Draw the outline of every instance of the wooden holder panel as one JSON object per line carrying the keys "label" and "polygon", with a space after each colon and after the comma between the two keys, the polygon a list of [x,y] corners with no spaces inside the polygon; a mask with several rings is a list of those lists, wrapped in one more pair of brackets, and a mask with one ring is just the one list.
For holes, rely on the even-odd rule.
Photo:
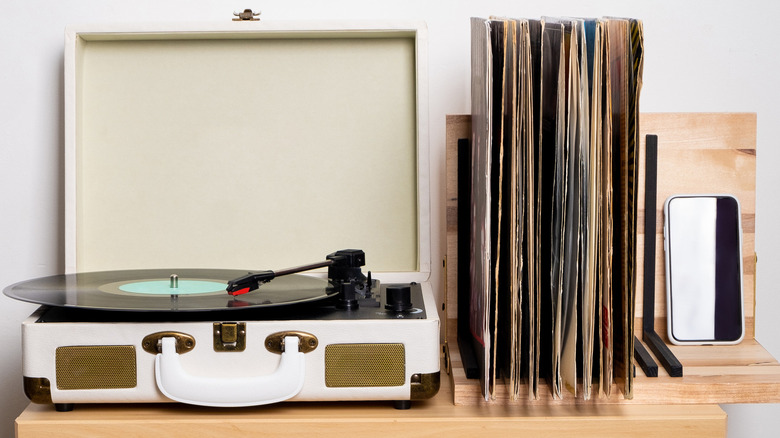
{"label": "wooden holder panel", "polygon": [[[656,134],[658,138],[658,181],[656,245],[655,316],[654,326],[661,337],[666,338],[665,270],[663,248],[663,203],[669,195],[681,193],[732,193],[739,199],[742,208],[743,236],[744,303],[746,332],[744,341],[734,346],[670,346],[684,367],[684,378],[671,378],[661,366],[657,378],[645,377],[639,367],[634,384],[634,399],[626,401],[615,387],[610,398],[586,401],[566,393],[563,400],[553,400],[551,395],[543,391],[540,401],[510,401],[507,391],[501,386],[495,403],[540,405],[635,403],[655,404],[736,403],[755,403],[780,402],[780,364],[755,339],[755,205],[756,115],[741,113],[646,113],[641,115],[640,133],[641,139],[638,200],[637,279],[635,324],[637,336],[641,338],[642,308],[644,213],[644,143],[646,134]],[[447,116],[447,280],[446,300],[447,318],[446,329],[455,404],[484,404],[478,380],[466,379],[460,360],[456,339],[457,293],[457,139],[471,137],[470,116]]]}

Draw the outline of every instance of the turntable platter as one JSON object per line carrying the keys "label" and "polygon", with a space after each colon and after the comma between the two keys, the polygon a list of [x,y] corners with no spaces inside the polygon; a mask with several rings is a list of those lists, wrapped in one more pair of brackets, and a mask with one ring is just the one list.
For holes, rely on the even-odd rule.
{"label": "turntable platter", "polygon": [[250,293],[235,297],[226,292],[227,281],[245,275],[247,271],[235,270],[173,269],[155,269],[151,270],[111,271],[82,273],[51,276],[20,282],[5,288],[4,294],[18,300],[45,305],[91,309],[133,311],[196,311],[279,306],[317,301],[327,298],[336,292],[328,289],[328,280],[304,275],[292,275],[279,277]]}

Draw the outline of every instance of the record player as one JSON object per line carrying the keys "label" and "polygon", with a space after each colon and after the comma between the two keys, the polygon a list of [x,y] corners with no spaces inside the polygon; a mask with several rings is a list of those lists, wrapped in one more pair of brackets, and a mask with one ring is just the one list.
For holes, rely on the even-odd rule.
{"label": "record player", "polygon": [[[437,393],[439,378],[439,319],[431,283],[426,81],[426,30],[420,23],[310,22],[227,21],[223,23],[77,26],[65,30],[65,274],[22,282],[5,288],[5,295],[43,305],[22,324],[24,391],[34,403],[52,403],[61,411],[78,403],[179,402],[210,406],[250,406],[284,401],[393,400],[400,409]],[[321,261],[295,268],[268,270],[314,260]]]}

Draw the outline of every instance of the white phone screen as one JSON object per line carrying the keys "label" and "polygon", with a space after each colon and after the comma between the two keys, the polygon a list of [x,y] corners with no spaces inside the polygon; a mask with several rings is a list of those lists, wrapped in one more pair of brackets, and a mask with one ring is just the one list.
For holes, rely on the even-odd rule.
{"label": "white phone screen", "polygon": [[744,330],[742,290],[741,231],[739,204],[735,197],[724,195],[698,195],[694,196],[676,196],[669,199],[665,208],[666,222],[665,227],[668,323],[670,340],[676,343],[735,343],[741,340]]}

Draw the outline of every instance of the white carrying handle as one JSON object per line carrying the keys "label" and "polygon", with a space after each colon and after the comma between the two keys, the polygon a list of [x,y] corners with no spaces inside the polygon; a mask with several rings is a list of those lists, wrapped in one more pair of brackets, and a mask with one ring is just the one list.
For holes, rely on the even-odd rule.
{"label": "white carrying handle", "polygon": [[287,400],[296,395],[302,389],[305,374],[304,353],[298,350],[299,339],[295,336],[288,336],[283,340],[290,350],[295,346],[295,351],[283,351],[281,355],[281,360],[276,371],[269,375],[237,378],[220,378],[189,375],[182,367],[176,349],[176,342],[174,337],[162,337],[162,352],[155,357],[155,371],[157,386],[166,397],[179,402],[196,405],[220,407],[237,407],[263,405]]}

